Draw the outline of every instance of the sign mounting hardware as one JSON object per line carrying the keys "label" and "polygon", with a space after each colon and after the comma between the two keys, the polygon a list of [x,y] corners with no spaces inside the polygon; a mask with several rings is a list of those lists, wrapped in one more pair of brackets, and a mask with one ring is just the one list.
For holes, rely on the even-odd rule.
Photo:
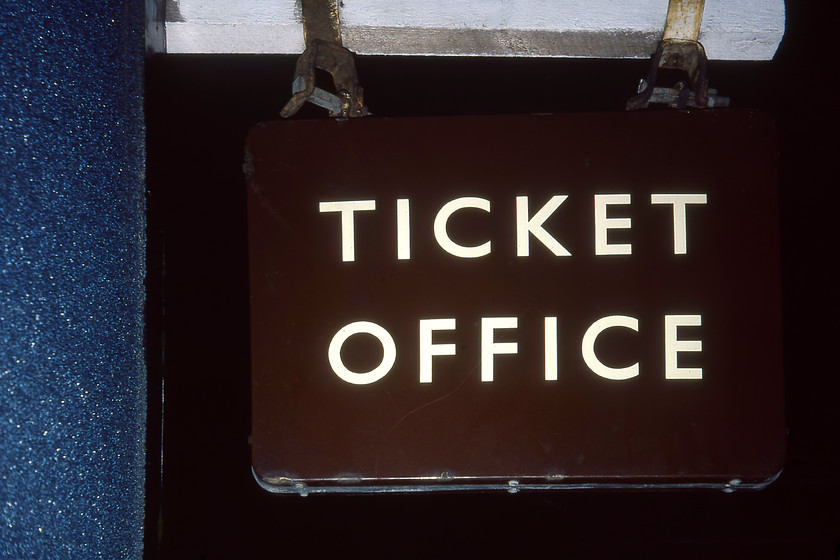
{"label": "sign mounting hardware", "polygon": [[[707,58],[704,47],[698,40],[705,0],[670,0],[663,37],[654,53],[647,76],[640,81],[637,94],[628,100],[626,106],[627,110],[645,109],[651,104],[662,104],[678,109],[689,107],[703,108],[728,107],[730,103],[730,98],[717,95],[717,91],[708,87],[707,69]],[[687,82],[681,79],[672,87],[655,87],[660,69],[680,71],[687,75]]]}
{"label": "sign mounting hardware", "polygon": [[[301,5],[306,49],[297,62],[292,88],[293,96],[286,104],[280,113],[283,118],[291,117],[298,112],[307,101],[329,110],[331,117],[363,117],[369,114],[363,100],[363,90],[360,85],[353,58],[353,52],[342,46],[337,0],[302,0]],[[332,76],[336,93],[315,86],[316,69],[324,70]]]}

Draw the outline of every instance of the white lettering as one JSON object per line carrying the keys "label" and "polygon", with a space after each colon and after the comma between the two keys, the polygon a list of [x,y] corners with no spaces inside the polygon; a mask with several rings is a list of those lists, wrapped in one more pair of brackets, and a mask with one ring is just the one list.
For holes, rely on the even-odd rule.
{"label": "white lettering", "polygon": [[447,221],[454,212],[464,208],[476,208],[490,213],[490,202],[486,199],[474,197],[462,197],[446,203],[439,211],[434,221],[434,235],[439,245],[446,251],[455,256],[463,258],[476,258],[490,254],[492,242],[488,241],[481,245],[472,247],[462,246],[452,241],[446,230]]}
{"label": "white lettering", "polygon": [[497,343],[494,339],[494,331],[497,329],[510,329],[517,328],[518,320],[516,317],[501,317],[497,318],[482,318],[481,323],[481,382],[493,382],[494,355],[499,354],[515,354],[519,351],[517,342]]}
{"label": "white lettering", "polygon": [[[328,351],[328,361],[337,376],[348,383],[359,385],[371,384],[381,379],[390,372],[396,362],[396,346],[389,332],[378,324],[366,321],[357,321],[344,326],[332,337]],[[623,327],[639,333],[639,320],[633,316],[613,315],[600,318],[591,324],[582,337],[581,351],[585,363],[593,373],[610,380],[626,380],[640,375],[639,361],[622,369],[605,365],[597,355],[595,349],[599,336],[608,328]],[[702,316],[698,315],[665,315],[664,356],[666,380],[703,379],[701,367],[678,367],[679,352],[702,352],[702,340],[680,340],[677,333],[680,327],[702,327]],[[419,379],[422,384],[433,383],[433,357],[438,356],[455,356],[458,350],[455,343],[434,343],[435,331],[455,331],[456,318],[438,319],[419,319]],[[518,354],[518,342],[495,342],[496,330],[518,328],[518,317],[491,317],[480,319],[481,382],[494,382],[494,356],[501,354]],[[357,334],[367,334],[377,338],[383,349],[383,356],[376,367],[366,372],[353,372],[345,365],[341,356],[342,347],[349,338]],[[544,380],[557,382],[560,368],[558,316],[546,316],[544,320]]]}
{"label": "white lettering", "polygon": [[447,344],[434,344],[432,341],[434,330],[455,330],[457,321],[453,318],[445,319],[423,319],[419,321],[420,339],[419,345],[420,383],[432,383],[432,356],[452,356],[456,354],[456,345],[451,343]]}
{"label": "white lettering", "polygon": [[603,330],[613,327],[623,327],[638,332],[638,319],[627,316],[616,315],[602,318],[594,322],[587,330],[582,341],[582,355],[587,366],[596,374],[609,380],[625,380],[639,375],[639,366],[638,362],[630,366],[622,368],[614,368],[604,365],[595,354],[594,347],[597,338]]}
{"label": "white lettering", "polygon": [[410,224],[409,199],[397,199],[397,238],[398,260],[410,260]]}
{"label": "white lettering", "polygon": [[566,199],[568,195],[554,195],[532,218],[528,219],[528,196],[516,196],[516,222],[517,256],[529,256],[530,238],[529,233],[540,241],[556,256],[568,256],[572,254],[542,227],[544,223],[552,214]]}
{"label": "white lettering", "polygon": [[[396,359],[396,347],[393,339],[386,329],[375,323],[364,321],[358,321],[349,324],[339,330],[331,340],[328,351],[328,357],[330,365],[337,376],[348,383],[359,385],[371,384],[381,379],[392,369]],[[379,365],[369,372],[353,372],[346,367],[341,358],[341,350],[344,343],[349,337],[361,333],[373,335],[379,340],[383,348],[383,357]]]}
{"label": "white lettering", "polygon": [[324,202],[319,202],[319,210],[321,213],[328,212],[341,212],[342,249],[342,260],[345,262],[351,262],[355,260],[355,252],[354,215],[355,211],[371,211],[375,210],[375,200],[364,200],[360,201],[346,201]]}
{"label": "white lettering", "polygon": [[702,326],[702,315],[665,315],[665,355],[666,379],[702,379],[702,368],[678,368],[678,352],[700,352],[702,348],[702,341],[698,340],[682,341],[677,339],[677,331],[679,326]]}
{"label": "white lettering", "polygon": [[609,244],[607,236],[609,229],[628,229],[632,226],[630,217],[620,218],[607,218],[607,205],[627,205],[631,203],[631,194],[604,194],[594,196],[595,216],[595,255],[627,255],[632,254],[631,244]]}
{"label": "white lettering", "polygon": [[549,381],[556,381],[558,378],[558,364],[557,317],[545,317],[544,321],[545,343],[545,379]]}
{"label": "white lettering", "polygon": [[651,204],[673,204],[674,236],[674,254],[687,254],[687,229],[686,204],[707,204],[707,194],[651,194]]}

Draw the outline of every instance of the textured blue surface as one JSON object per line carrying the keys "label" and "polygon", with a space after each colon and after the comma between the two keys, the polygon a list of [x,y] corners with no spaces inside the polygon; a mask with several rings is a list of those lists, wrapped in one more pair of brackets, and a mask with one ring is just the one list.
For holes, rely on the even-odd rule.
{"label": "textured blue surface", "polygon": [[145,237],[143,171],[142,71],[143,55],[143,0],[7,0],[0,11],[0,332],[0,556],[4,558],[138,558],[142,551],[145,378],[143,328]]}

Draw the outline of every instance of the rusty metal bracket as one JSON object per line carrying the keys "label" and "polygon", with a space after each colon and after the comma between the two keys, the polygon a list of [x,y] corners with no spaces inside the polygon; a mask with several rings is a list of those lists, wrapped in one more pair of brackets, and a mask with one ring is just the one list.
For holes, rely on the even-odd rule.
{"label": "rusty metal bracket", "polygon": [[[292,88],[293,97],[286,103],[280,114],[285,119],[297,113],[307,101],[327,109],[331,117],[361,117],[369,114],[363,100],[363,90],[359,84],[352,51],[342,46],[336,0],[301,0],[306,49],[297,62]],[[324,70],[332,76],[335,93],[316,86],[316,69]]]}
{"label": "rusty metal bracket", "polygon": [[[721,107],[729,105],[729,98],[718,96],[716,90],[709,90],[706,70],[707,58],[704,47],[698,40],[705,0],[670,0],[663,37],[653,55],[647,77],[641,80],[637,94],[626,103],[627,110],[635,110],[647,108],[650,103],[665,104],[673,108],[683,109],[687,107]],[[656,82],[660,69],[683,71],[688,80],[680,80],[671,88],[656,87]]]}

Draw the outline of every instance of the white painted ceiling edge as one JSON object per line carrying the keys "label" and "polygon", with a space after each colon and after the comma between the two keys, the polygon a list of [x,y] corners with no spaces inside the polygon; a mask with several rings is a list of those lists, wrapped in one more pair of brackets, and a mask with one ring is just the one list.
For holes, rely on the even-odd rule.
{"label": "white painted ceiling edge", "polygon": [[[340,11],[344,45],[361,55],[526,56],[621,58],[642,58],[650,56],[662,34],[669,0],[342,0]],[[166,25],[166,50],[170,53],[253,53],[298,54],[304,49],[299,3],[294,0],[169,0]],[[707,0],[699,38],[711,60],[772,60],[784,34],[785,24],[785,0]]]}

